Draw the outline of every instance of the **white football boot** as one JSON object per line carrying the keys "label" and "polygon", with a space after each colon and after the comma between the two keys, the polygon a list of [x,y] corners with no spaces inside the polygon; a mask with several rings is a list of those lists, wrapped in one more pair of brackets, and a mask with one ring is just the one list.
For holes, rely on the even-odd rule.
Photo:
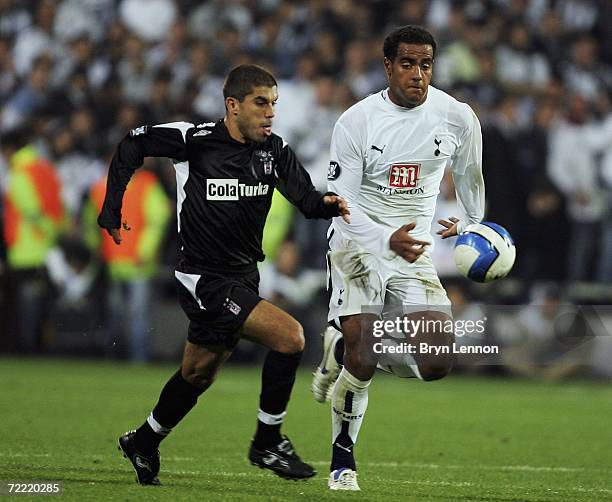
{"label": "white football boot", "polygon": [[360,488],[357,482],[357,472],[348,468],[341,468],[331,472],[328,481],[328,488],[332,490],[360,491]]}
{"label": "white football boot", "polygon": [[330,400],[333,386],[339,375],[342,367],[336,361],[334,354],[336,342],[342,337],[342,333],[331,326],[328,326],[321,335],[323,340],[323,357],[319,365],[313,374],[313,378],[311,388],[314,398],[318,402],[323,403]]}

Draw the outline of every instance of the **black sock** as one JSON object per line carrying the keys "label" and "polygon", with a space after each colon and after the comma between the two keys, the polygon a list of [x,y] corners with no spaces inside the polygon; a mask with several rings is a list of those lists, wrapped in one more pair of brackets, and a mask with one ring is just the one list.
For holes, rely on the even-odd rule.
{"label": "black sock", "polygon": [[337,363],[342,366],[343,365],[344,347],[345,349],[344,339],[340,337],[336,343],[334,350],[334,357]]}
{"label": "black sock", "polygon": [[180,421],[195,405],[198,398],[206,389],[196,387],[183,379],[180,368],[168,381],[162,390],[158,402],[153,410],[152,415],[155,421],[168,431],[164,434],[156,433],[147,421],[136,431],[135,440],[135,445],[138,450],[145,454],[157,450],[160,443],[167,435],[169,430],[176,426]]}
{"label": "black sock", "polygon": [[256,432],[254,440],[254,447],[261,450],[277,445],[282,441],[282,437],[280,434],[280,428],[282,424],[268,425],[259,420],[258,419]]}
{"label": "black sock", "polygon": [[274,423],[265,423],[262,419],[262,413],[268,415],[280,415],[285,412],[290,396],[302,353],[292,354],[286,354],[270,350],[263,365],[262,376],[262,385],[259,406],[260,410],[254,442],[254,447],[258,449],[264,449],[277,444],[282,440],[280,429],[282,422],[282,417],[277,420],[266,420]]}
{"label": "black sock", "polygon": [[348,422],[343,422],[341,432],[337,437],[332,447],[332,459],[330,469],[332,471],[343,467],[353,469],[351,470],[356,470],[356,466],[354,458],[353,449],[354,445],[348,433]]}
{"label": "black sock", "polygon": [[134,438],[136,449],[141,453],[147,455],[157,450],[161,442],[166,436],[166,435],[155,433],[146,420],[136,431]]}

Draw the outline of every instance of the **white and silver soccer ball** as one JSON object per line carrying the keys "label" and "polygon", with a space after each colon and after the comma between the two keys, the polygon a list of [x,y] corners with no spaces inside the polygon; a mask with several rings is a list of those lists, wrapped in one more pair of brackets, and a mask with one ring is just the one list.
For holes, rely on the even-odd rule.
{"label": "white and silver soccer ball", "polygon": [[504,277],[511,271],[516,255],[516,250],[513,239],[505,228],[497,224],[484,221],[480,223],[468,225],[459,235],[456,241],[454,252],[454,257],[457,268],[462,275],[477,282],[490,282]]}

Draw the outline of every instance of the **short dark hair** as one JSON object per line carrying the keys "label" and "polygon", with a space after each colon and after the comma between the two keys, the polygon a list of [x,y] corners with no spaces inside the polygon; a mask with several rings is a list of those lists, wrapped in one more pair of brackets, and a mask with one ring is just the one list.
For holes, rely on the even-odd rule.
{"label": "short dark hair", "polygon": [[277,82],[272,74],[263,68],[257,65],[245,64],[236,67],[230,71],[224,84],[223,91],[224,98],[233,97],[237,99],[241,102],[244,100],[245,96],[251,93],[254,87],[263,86],[270,87],[277,86]]}
{"label": "short dark hair", "polygon": [[421,26],[413,25],[406,25],[395,30],[386,37],[384,41],[383,50],[384,56],[391,61],[394,61],[397,55],[398,48],[401,43],[421,45],[432,45],[434,58],[436,53],[436,42],[432,34]]}

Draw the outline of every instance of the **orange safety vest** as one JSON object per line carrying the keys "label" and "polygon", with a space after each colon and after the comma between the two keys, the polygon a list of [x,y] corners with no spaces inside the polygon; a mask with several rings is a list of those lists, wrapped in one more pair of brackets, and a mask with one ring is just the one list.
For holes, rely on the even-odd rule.
{"label": "orange safety vest", "polygon": [[[27,146],[10,166],[8,189],[4,198],[4,235],[7,246],[8,264],[15,268],[23,268],[38,267],[44,264],[48,250],[55,245],[57,236],[64,222],[64,210],[61,198],[61,184],[54,167],[48,160],[38,157],[34,150]],[[22,182],[25,178],[26,183],[14,183],[18,176]],[[25,197],[35,197],[26,202]]]}
{"label": "orange safety vest", "polygon": [[[130,181],[126,190],[126,195],[123,200],[122,213],[123,220],[129,224],[130,230],[121,229],[122,239],[121,245],[116,245],[105,229],[100,229],[102,237],[101,248],[101,255],[105,263],[138,263],[138,246],[144,226],[144,199],[148,189],[157,183],[157,178],[152,172],[141,170],[136,172]],[[98,214],[101,211],[106,191],[106,177],[94,184],[91,191],[91,196]]]}

